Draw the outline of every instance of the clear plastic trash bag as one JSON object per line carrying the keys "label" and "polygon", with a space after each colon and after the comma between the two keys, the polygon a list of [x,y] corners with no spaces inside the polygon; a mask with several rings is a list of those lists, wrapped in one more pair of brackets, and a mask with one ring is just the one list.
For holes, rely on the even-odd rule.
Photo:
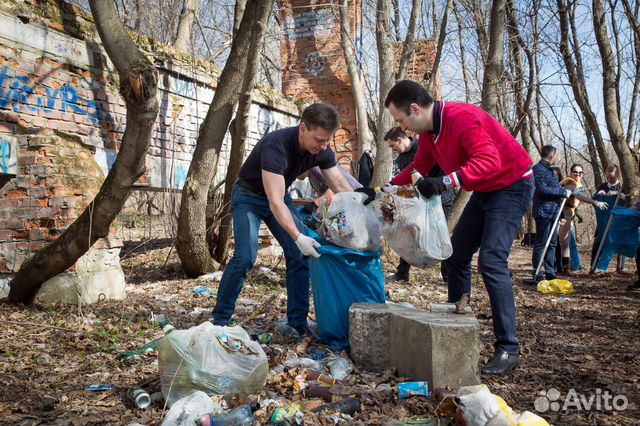
{"label": "clear plastic trash bag", "polygon": [[408,197],[402,196],[391,190],[382,199],[376,200],[385,204],[388,212],[392,211],[392,216],[385,214],[385,220],[382,227],[382,234],[392,250],[413,266],[423,266],[439,262],[451,256],[452,248],[447,223],[441,203],[441,196],[426,198],[419,194],[415,197]]}
{"label": "clear plastic trash bag", "polygon": [[253,341],[241,326],[229,327],[216,326],[207,321],[204,323],[186,330],[176,330],[162,338],[158,344],[159,360],[159,369],[163,395],[170,405],[177,400],[198,390],[205,392],[209,395],[234,393],[255,394],[264,386],[269,369],[268,360],[259,343]]}
{"label": "clear plastic trash bag", "polygon": [[376,252],[380,246],[381,230],[381,224],[377,216],[371,208],[363,205],[366,195],[362,193],[350,192],[341,192],[327,199],[323,200],[318,209],[317,215],[320,221],[320,226],[318,232],[323,239],[338,246],[355,250],[370,252]]}

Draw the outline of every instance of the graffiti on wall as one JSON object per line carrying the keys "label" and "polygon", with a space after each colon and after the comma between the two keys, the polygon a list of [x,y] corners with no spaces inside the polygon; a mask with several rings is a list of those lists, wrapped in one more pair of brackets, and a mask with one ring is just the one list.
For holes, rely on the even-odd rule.
{"label": "graffiti on wall", "polygon": [[73,85],[66,83],[57,90],[43,85],[33,84],[27,75],[16,75],[5,64],[0,71],[0,108],[11,109],[15,112],[29,111],[33,113],[41,111],[46,114],[55,109],[80,115],[86,115],[89,121],[94,124],[102,118],[97,104],[91,99],[83,99],[79,96],[78,91]]}
{"label": "graffiti on wall", "polygon": [[186,181],[188,171],[190,163],[189,161],[154,156],[149,158],[149,176],[150,186],[156,188],[165,188],[182,189]]}
{"label": "graffiti on wall", "polygon": [[275,131],[287,126],[281,123],[281,121],[275,112],[269,109],[259,106],[257,116],[258,132],[261,138],[267,133]]}
{"label": "graffiti on wall", "polygon": [[16,175],[18,171],[18,143],[15,138],[3,135],[0,139],[0,174]]}
{"label": "graffiti on wall", "polygon": [[325,68],[325,57],[321,53],[316,51],[317,52],[310,52],[305,59],[304,66],[306,71],[314,77],[319,77],[324,72]]}
{"label": "graffiti on wall", "polygon": [[285,38],[289,40],[295,40],[303,38],[323,38],[328,37],[334,33],[336,18],[333,10],[329,8],[324,9],[310,10],[293,14],[293,16],[287,16],[284,21],[283,30]]}

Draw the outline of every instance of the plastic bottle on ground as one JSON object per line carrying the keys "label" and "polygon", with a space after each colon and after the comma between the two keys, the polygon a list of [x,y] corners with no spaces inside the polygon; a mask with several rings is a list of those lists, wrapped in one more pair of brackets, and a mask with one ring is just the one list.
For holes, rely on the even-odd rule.
{"label": "plastic bottle on ground", "polygon": [[254,417],[249,405],[242,405],[229,412],[216,415],[210,415],[208,414],[201,417],[199,424],[201,426],[251,426],[254,422]]}

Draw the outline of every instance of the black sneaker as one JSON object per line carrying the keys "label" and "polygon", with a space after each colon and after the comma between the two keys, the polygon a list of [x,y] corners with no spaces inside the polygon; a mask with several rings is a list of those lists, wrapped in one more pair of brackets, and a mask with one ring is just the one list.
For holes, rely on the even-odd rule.
{"label": "black sneaker", "polygon": [[633,291],[640,291],[640,279],[633,284],[629,286],[628,285],[628,290]]}

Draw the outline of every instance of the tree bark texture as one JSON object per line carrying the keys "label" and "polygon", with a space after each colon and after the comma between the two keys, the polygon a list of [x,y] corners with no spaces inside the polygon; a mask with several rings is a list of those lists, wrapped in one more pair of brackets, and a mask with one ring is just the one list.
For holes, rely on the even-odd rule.
{"label": "tree bark texture", "polygon": [[[232,140],[229,163],[227,170],[221,222],[218,235],[218,243],[215,250],[214,257],[217,262],[222,263],[226,260],[228,245],[232,232],[231,199],[233,185],[238,175],[244,159],[245,143],[249,128],[249,115],[252,102],[252,92],[255,85],[256,74],[260,63],[261,55],[255,54],[249,56],[246,70],[242,84],[241,94],[235,119],[232,123],[233,131],[231,132]],[[253,27],[251,31],[250,52],[261,52],[264,38],[264,33],[270,13],[267,13],[254,21]],[[273,0],[262,0],[271,11]]]}
{"label": "tree bark texture", "polygon": [[446,31],[449,11],[451,7],[453,0],[448,0],[443,14],[441,26],[440,24],[439,28],[438,39],[435,57],[433,62],[429,81],[427,86],[427,90],[430,94],[433,93],[434,82],[436,81],[436,76],[438,71],[444,45],[444,42],[446,38]]}
{"label": "tree bark texture", "polygon": [[378,54],[379,70],[379,112],[377,124],[376,147],[376,158],[373,177],[371,184],[372,187],[381,186],[390,180],[392,172],[392,160],[391,151],[383,138],[384,134],[395,124],[391,115],[384,105],[385,98],[395,82],[395,73],[394,48],[392,39],[391,0],[377,0],[376,25],[376,37]]}
{"label": "tree bark texture", "polygon": [[603,4],[601,0],[592,0],[592,7],[594,30],[599,49],[603,70],[603,89],[605,118],[610,139],[619,161],[623,179],[623,192],[629,195],[629,204],[640,200],[640,165],[637,158],[633,154],[627,142],[626,137],[620,117],[620,106],[617,95],[617,83],[614,56],[608,34]]}
{"label": "tree bark texture", "polygon": [[189,45],[191,41],[192,31],[198,12],[200,0],[184,0],[179,20],[176,37],[174,41],[174,47],[178,50],[185,52],[189,51]]}
{"label": "tree bark texture", "polygon": [[341,34],[341,44],[344,55],[351,86],[356,111],[358,159],[362,156],[365,151],[371,149],[372,142],[372,138],[368,123],[364,87],[364,83],[361,79],[361,77],[356,60],[357,55],[355,43],[350,30],[351,26],[348,16],[348,0],[340,0],[339,11]]}
{"label": "tree bark texture", "polygon": [[11,282],[9,298],[12,303],[31,303],[44,282],[71,267],[100,238],[108,236],[110,225],[120,211],[130,193],[132,186],[145,171],[145,157],[150,142],[153,126],[159,110],[158,101],[156,96],[158,76],[155,67],[139,50],[118,18],[112,1],[90,0],[91,11],[99,34],[106,51],[118,71],[120,82],[120,92],[126,103],[127,110],[126,121],[126,128],[116,160],[96,196],[76,221],[69,226],[54,242],[39,251],[22,266]]}
{"label": "tree bark texture", "polygon": [[216,268],[216,264],[210,255],[206,235],[206,209],[208,190],[217,170],[220,153],[225,135],[235,107],[239,101],[241,88],[248,62],[249,55],[256,53],[250,51],[251,32],[255,21],[262,21],[270,12],[270,1],[249,0],[238,31],[232,40],[231,52],[221,73],[215,93],[204,121],[201,126],[193,156],[182,193],[182,197],[176,244],[179,257],[187,275],[193,277],[212,271]]}
{"label": "tree bark texture", "polygon": [[[564,0],[557,0],[558,11],[558,15],[560,22],[560,49],[567,73],[568,78],[576,101],[585,118],[586,124],[589,128],[593,136],[598,152],[602,166],[605,170],[609,163],[602,134],[599,127],[597,117],[591,108],[586,87],[582,63],[575,27],[572,19],[570,25],[570,16],[568,7]],[[573,49],[570,49],[570,43],[569,38],[570,26],[574,35]],[[573,61],[572,50],[576,58],[576,62]]]}
{"label": "tree bark texture", "polygon": [[482,108],[491,114],[496,116],[499,99],[499,91],[501,76],[503,68],[504,30],[506,0],[494,0],[492,4],[491,13],[491,18],[489,30],[489,43],[488,54],[484,70],[482,96]]}

